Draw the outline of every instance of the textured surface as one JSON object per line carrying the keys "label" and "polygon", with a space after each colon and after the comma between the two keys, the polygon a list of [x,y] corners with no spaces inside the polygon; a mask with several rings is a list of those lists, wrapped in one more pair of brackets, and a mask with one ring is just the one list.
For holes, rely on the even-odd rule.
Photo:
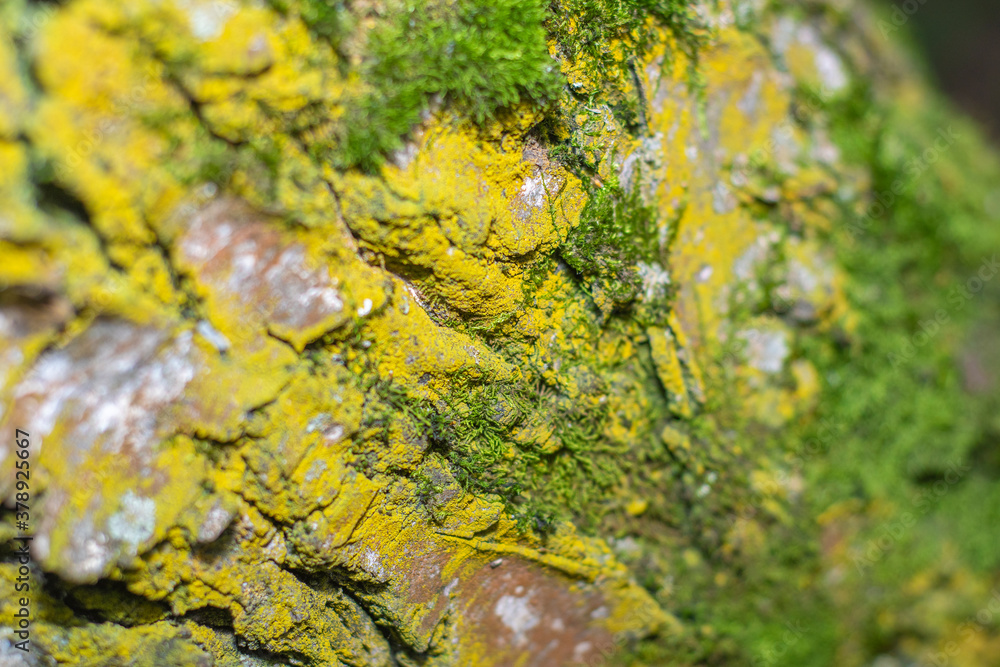
{"label": "textured surface", "polygon": [[[371,3],[74,0],[61,4],[10,2],[0,12],[0,496],[13,499],[13,430],[32,437],[36,595],[32,664],[295,665],[818,664],[900,666],[944,653],[958,665],[988,665],[1000,647],[993,624],[961,625],[988,604],[1000,553],[983,532],[996,511],[993,326],[998,167],[970,128],[941,108],[864,7],[841,1],[795,8],[743,1],[707,6],[574,0],[547,9],[537,2]],[[0,562],[0,633],[13,610],[14,560]],[[0,634],[0,661],[21,655]],[[0,535],[15,535],[12,513],[5,513]]]}

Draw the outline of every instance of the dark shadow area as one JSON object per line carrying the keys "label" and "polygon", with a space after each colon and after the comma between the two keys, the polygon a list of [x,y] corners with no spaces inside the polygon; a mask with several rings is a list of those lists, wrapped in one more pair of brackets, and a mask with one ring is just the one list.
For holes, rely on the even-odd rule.
{"label": "dark shadow area", "polygon": [[909,30],[926,56],[930,71],[942,89],[967,113],[977,120],[986,130],[995,143],[1000,144],[1000,2],[994,0],[884,0],[891,10],[896,9],[895,18],[906,17],[905,27]]}

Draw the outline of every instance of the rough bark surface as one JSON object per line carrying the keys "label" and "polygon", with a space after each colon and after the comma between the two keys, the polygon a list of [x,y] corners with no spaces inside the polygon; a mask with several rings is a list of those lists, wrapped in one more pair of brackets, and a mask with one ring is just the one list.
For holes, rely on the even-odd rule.
{"label": "rough bark surface", "polygon": [[30,433],[31,654],[15,648],[18,558],[6,545],[0,565],[0,664],[46,665],[829,665],[994,664],[1000,648],[991,596],[1000,557],[995,534],[997,320],[998,166],[973,129],[943,107],[896,45],[900,23],[853,2],[629,1],[368,2],[179,0],[13,2],[0,6],[0,491],[0,539],[16,545],[16,428]]}

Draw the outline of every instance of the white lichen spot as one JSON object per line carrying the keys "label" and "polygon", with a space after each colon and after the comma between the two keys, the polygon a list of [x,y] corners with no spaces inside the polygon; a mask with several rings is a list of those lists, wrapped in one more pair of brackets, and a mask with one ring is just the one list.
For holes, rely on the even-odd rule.
{"label": "white lichen spot", "polygon": [[544,174],[536,178],[530,177],[526,178],[519,192],[520,198],[530,206],[537,209],[542,208],[545,203],[546,197],[546,186]]}
{"label": "white lichen spot", "polygon": [[193,36],[200,41],[207,41],[216,38],[221,35],[227,22],[236,12],[238,7],[235,2],[224,0],[211,0],[207,2],[200,0],[185,0],[179,4],[186,11]]}
{"label": "white lichen spot", "polygon": [[40,560],[47,560],[51,551],[51,542],[47,534],[41,533],[36,535],[33,544],[33,551]]}
{"label": "white lichen spot", "polygon": [[839,148],[832,142],[824,131],[817,129],[814,133],[812,156],[819,162],[829,165],[834,165],[840,161],[841,155]]}
{"label": "white lichen spot", "polygon": [[827,91],[834,92],[838,92],[846,87],[848,83],[848,76],[841,60],[833,50],[828,47],[823,46],[817,49],[815,57],[815,62],[822,84]]}
{"label": "white lichen spot", "polygon": [[747,342],[747,349],[748,363],[754,368],[762,372],[773,374],[780,372],[786,359],[789,354],[789,350],[786,333],[782,331],[751,329],[740,332],[739,336]]}
{"label": "white lichen spot", "polygon": [[627,536],[611,542],[612,546],[617,553],[628,556],[633,556],[638,555],[641,551],[641,547],[637,541],[631,536]]}
{"label": "white lichen spot", "polygon": [[278,563],[284,562],[287,552],[287,548],[284,534],[280,531],[276,531],[262,551],[263,556]]}
{"label": "white lichen spot", "polygon": [[217,502],[206,514],[198,530],[197,540],[201,543],[210,543],[217,539],[229,525],[232,519],[232,514]]}
{"label": "white lichen spot", "polygon": [[312,433],[320,430],[326,427],[330,422],[332,416],[328,413],[320,413],[307,422],[305,430],[306,433]]}
{"label": "white lichen spot", "polygon": [[365,549],[362,555],[362,561],[361,566],[364,571],[380,580],[386,580],[386,572],[384,567],[381,562],[379,554],[369,547]]}
{"label": "white lichen spot", "polygon": [[769,235],[760,235],[734,262],[732,268],[734,276],[741,282],[747,282],[754,278],[759,268],[768,257],[774,239]]}
{"label": "white lichen spot", "polygon": [[648,263],[640,261],[636,264],[642,281],[645,300],[649,302],[660,296],[666,295],[666,287],[670,285],[670,278],[669,273],[657,262]]}
{"label": "white lichen spot", "polygon": [[736,25],[741,26],[746,26],[750,24],[754,17],[762,11],[765,0],[735,0],[732,4],[732,9]]}
{"label": "white lichen spot", "polygon": [[304,476],[304,481],[308,483],[320,479],[325,474],[328,469],[327,463],[322,459],[315,459]]}
{"label": "white lichen spot", "polygon": [[[7,348],[4,352],[0,353],[0,386],[6,386],[9,380],[24,361],[24,355],[21,349],[14,346]],[[0,336],[10,340],[14,337],[6,335],[0,325]],[[2,421],[5,411],[4,405],[0,403],[0,421]]]}
{"label": "white lichen spot", "polygon": [[779,125],[773,129],[771,136],[773,147],[772,155],[774,163],[783,174],[795,174],[798,170],[798,159],[802,152],[802,147],[794,132],[789,126]]}
{"label": "white lichen spot", "polygon": [[637,163],[639,159],[639,151],[634,151],[628,155],[622,163],[619,173],[619,181],[622,188],[626,191],[630,191],[633,185],[633,179],[635,176]]}
{"label": "white lichen spot", "polygon": [[[500,617],[501,622],[514,633],[514,643],[520,647],[527,643],[526,633],[539,624],[540,620],[538,616],[529,606],[530,595],[522,597],[508,595],[504,595],[497,601],[494,611],[496,615]],[[521,586],[517,590],[524,590]]]}
{"label": "white lichen spot", "polygon": [[821,86],[821,94],[828,95],[843,90],[849,83],[848,73],[841,59],[831,47],[824,43],[820,34],[812,25],[797,25],[794,19],[784,17],[775,23],[772,33],[772,43],[777,53],[784,56],[790,47],[797,43],[813,53],[814,64]]}
{"label": "white lichen spot", "polygon": [[365,298],[363,301],[361,306],[357,308],[357,314],[359,317],[363,317],[367,315],[371,312],[373,307],[373,301],[369,298]]}
{"label": "white lichen spot", "polygon": [[343,438],[344,432],[344,428],[341,424],[333,423],[322,431],[325,441],[329,444],[334,444],[338,442]]}
{"label": "white lichen spot", "polygon": [[771,41],[772,47],[777,54],[784,56],[794,39],[797,26],[795,20],[790,16],[785,15],[780,17],[773,25],[771,36]]}
{"label": "white lichen spot", "polygon": [[807,294],[812,292],[820,286],[820,279],[806,266],[798,260],[793,259],[789,263],[788,284],[794,289],[803,292]]}
{"label": "white lichen spot", "polygon": [[764,78],[762,72],[756,71],[752,75],[751,82],[743,96],[737,101],[736,106],[741,112],[750,117],[754,116],[760,104]]}
{"label": "white lichen spot", "polygon": [[110,538],[128,545],[134,554],[137,550],[139,545],[153,537],[155,527],[156,507],[154,500],[136,495],[133,491],[127,490],[121,500],[121,509],[109,518],[107,524],[107,531]]}
{"label": "white lichen spot", "polygon": [[737,203],[735,198],[728,187],[722,181],[718,181],[712,191],[713,199],[713,211],[719,215],[723,215],[735,210]]}
{"label": "white lichen spot", "polygon": [[577,644],[574,648],[574,662],[579,663],[583,663],[587,655],[593,647],[592,643],[588,641],[584,641]]}
{"label": "white lichen spot", "polygon": [[229,350],[231,346],[230,340],[215,328],[207,320],[199,320],[196,326],[197,332],[210,344],[219,352],[225,352]]}
{"label": "white lichen spot", "polygon": [[408,142],[405,146],[393,152],[390,157],[390,161],[401,170],[406,170],[416,157],[419,151],[418,145],[413,142]]}
{"label": "white lichen spot", "polygon": [[111,559],[111,555],[106,543],[106,537],[102,535],[94,535],[83,541],[74,551],[74,574],[82,579],[99,576]]}

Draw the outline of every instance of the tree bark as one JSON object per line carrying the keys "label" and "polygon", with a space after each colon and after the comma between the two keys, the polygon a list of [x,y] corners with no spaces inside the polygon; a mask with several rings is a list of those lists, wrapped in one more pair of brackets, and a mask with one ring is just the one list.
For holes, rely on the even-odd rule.
{"label": "tree bark", "polygon": [[0,12],[0,497],[6,499],[0,524],[0,665],[234,665],[908,664],[961,656],[967,665],[990,665],[999,647],[989,598],[1000,555],[988,533],[995,501],[996,318],[997,162],[974,129],[939,102],[896,42],[907,21],[852,3],[475,0],[418,3],[69,0],[63,3],[8,2]]}

